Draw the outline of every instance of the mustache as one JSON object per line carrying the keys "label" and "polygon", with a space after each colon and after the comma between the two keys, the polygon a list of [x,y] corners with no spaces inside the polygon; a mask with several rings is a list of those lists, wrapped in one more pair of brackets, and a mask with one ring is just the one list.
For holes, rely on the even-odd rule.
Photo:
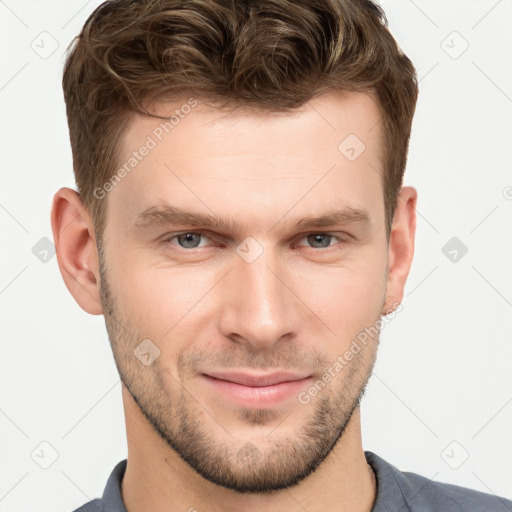
{"label": "mustache", "polygon": [[244,368],[265,371],[276,369],[288,371],[318,371],[328,366],[332,358],[321,352],[302,348],[290,343],[270,351],[250,352],[242,348],[235,347],[224,350],[226,351],[217,350],[210,352],[195,349],[179,355],[177,361],[178,368],[184,373],[195,373],[202,369],[212,368],[223,369]]}

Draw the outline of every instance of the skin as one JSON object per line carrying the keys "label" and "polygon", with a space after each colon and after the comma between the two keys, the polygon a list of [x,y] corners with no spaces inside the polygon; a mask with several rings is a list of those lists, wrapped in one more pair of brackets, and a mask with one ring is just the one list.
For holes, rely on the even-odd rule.
{"label": "skin", "polygon": [[[379,336],[370,337],[358,354],[305,404],[295,396],[269,406],[235,404],[203,379],[204,372],[237,369],[264,372],[284,369],[312,376],[301,392],[309,389],[362,332],[400,304],[414,249],[416,189],[402,187],[389,240],[386,235],[382,181],[380,114],[374,96],[364,93],[333,92],[314,99],[291,115],[221,112],[201,102],[107,194],[108,210],[102,249],[98,251],[92,219],[75,191],[63,187],[54,196],[52,224],[60,271],[69,290],[80,306],[89,314],[104,314],[116,364],[122,379],[128,446],[128,464],[121,488],[127,512],[182,510],[234,511],[279,510],[371,510],[376,491],[375,477],[364,456],[361,440],[359,402],[375,360]],[[238,222],[237,228],[207,230],[204,237],[175,237],[202,227],[188,224],[171,225],[155,222],[136,227],[140,213],[166,205]],[[132,116],[122,143],[121,163],[143,144],[161,120],[138,115]],[[297,230],[296,220],[348,208],[365,212],[367,220],[339,221],[333,226]],[[356,134],[367,147],[355,161],[349,161],[337,148],[349,133]],[[236,251],[248,236],[259,242],[262,253],[249,264]],[[133,352],[147,338],[161,353],[146,367]],[[179,108],[186,100],[159,106],[159,114]]]}

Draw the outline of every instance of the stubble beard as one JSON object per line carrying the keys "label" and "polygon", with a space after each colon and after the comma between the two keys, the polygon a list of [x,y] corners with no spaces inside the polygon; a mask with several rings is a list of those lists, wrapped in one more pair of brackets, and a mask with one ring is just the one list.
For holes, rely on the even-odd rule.
{"label": "stubble beard", "polygon": [[[116,365],[122,382],[157,435],[197,473],[210,482],[242,494],[269,494],[296,485],[315,471],[329,455],[342,437],[364,393],[375,362],[376,347],[366,347],[324,389],[307,404],[311,411],[303,425],[296,429],[296,436],[280,436],[278,425],[265,440],[251,441],[233,438],[225,428],[205,411],[205,407],[187,391],[183,381],[178,383],[166,376],[169,372],[160,366],[158,359],[150,366],[143,366],[132,352],[143,338],[128,322],[119,323],[122,316],[116,307],[103,262],[100,257],[101,297],[106,325]],[[237,418],[246,426],[270,425],[274,422],[286,424],[286,417],[276,418],[279,414],[270,409],[239,409]],[[216,438],[212,431],[221,432],[223,439]],[[298,401],[294,407],[307,407]]]}

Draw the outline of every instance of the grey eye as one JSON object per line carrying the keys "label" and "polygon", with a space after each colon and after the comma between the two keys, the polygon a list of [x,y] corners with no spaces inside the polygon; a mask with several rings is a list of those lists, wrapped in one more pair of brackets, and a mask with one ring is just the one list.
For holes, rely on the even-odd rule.
{"label": "grey eye", "polygon": [[312,247],[319,248],[324,248],[329,246],[331,242],[332,236],[333,235],[327,234],[315,234],[311,235],[308,235],[307,240],[308,238],[308,243],[310,243]]}
{"label": "grey eye", "polygon": [[186,233],[175,236],[180,246],[184,248],[195,248],[199,246],[201,239],[202,235],[197,233]]}

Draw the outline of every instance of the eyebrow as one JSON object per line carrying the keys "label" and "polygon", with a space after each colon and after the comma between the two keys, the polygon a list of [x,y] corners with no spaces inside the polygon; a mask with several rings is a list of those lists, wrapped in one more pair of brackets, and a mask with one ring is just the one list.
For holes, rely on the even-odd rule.
{"label": "eyebrow", "polygon": [[[166,205],[152,207],[135,216],[134,228],[141,229],[154,225],[163,225],[167,226],[182,225],[219,230],[227,232],[241,232],[242,228],[241,224],[233,218],[223,218],[213,215],[195,212],[191,212],[172,206]],[[341,225],[357,223],[365,224],[369,223],[370,217],[368,213],[364,210],[352,207],[346,207],[341,210],[329,211],[317,217],[303,217],[294,221],[294,229],[303,229],[326,228],[337,225]]]}

